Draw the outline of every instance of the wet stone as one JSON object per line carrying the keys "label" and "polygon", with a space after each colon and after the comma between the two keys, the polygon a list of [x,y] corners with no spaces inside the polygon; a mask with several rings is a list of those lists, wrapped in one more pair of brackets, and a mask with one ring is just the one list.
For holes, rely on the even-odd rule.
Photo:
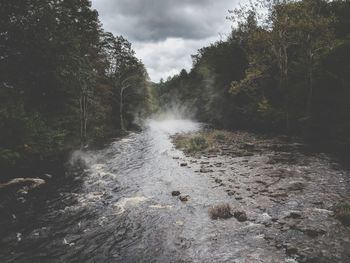
{"label": "wet stone", "polygon": [[233,191],[228,191],[227,194],[230,196],[232,196],[236,193]]}
{"label": "wet stone", "polygon": [[206,173],[213,172],[213,170],[205,168],[200,168],[200,173]]}
{"label": "wet stone", "polygon": [[243,222],[247,221],[247,216],[245,212],[243,211],[235,211],[233,215],[239,222]]}
{"label": "wet stone", "polygon": [[180,191],[172,191],[171,195],[172,193],[172,196],[179,196],[181,194]]}
{"label": "wet stone", "polygon": [[297,181],[293,181],[289,183],[288,190],[295,191],[300,191],[304,189],[305,188],[305,184],[303,182]]}
{"label": "wet stone", "polygon": [[327,232],[321,229],[305,229],[303,232],[307,234],[308,236],[313,237],[313,238],[326,233]]}
{"label": "wet stone", "polygon": [[297,254],[298,250],[298,249],[290,244],[286,244],[288,245],[285,245],[286,253],[288,255],[293,255]]}
{"label": "wet stone", "polygon": [[180,201],[185,202],[187,202],[189,199],[189,195],[180,195],[179,197]]}
{"label": "wet stone", "polygon": [[300,218],[301,218],[301,212],[299,211],[290,211],[289,215],[287,217],[295,219]]}

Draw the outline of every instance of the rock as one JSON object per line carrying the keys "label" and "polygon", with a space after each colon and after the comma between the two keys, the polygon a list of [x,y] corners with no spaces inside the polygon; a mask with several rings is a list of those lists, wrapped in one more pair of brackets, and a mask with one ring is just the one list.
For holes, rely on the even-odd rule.
{"label": "rock", "polygon": [[187,166],[187,163],[181,163],[180,166],[183,167]]}
{"label": "rock", "polygon": [[321,229],[313,229],[309,228],[311,229],[304,229],[303,232],[309,236],[313,238],[318,237],[316,236],[322,235],[326,233],[327,232]]}
{"label": "rock", "polygon": [[206,168],[200,168],[200,173],[207,173],[212,172],[214,171]]}
{"label": "rock", "polygon": [[298,250],[295,246],[294,248],[291,244],[287,244],[285,245],[286,253],[286,254],[290,256],[293,255],[297,254]]}
{"label": "rock", "polygon": [[255,182],[263,185],[267,185],[267,183],[261,180],[255,180]]}
{"label": "rock", "polygon": [[25,191],[26,190],[30,190],[38,187],[45,183],[45,180],[37,178],[15,178],[6,183],[2,184],[0,184],[0,189],[5,189],[15,187],[21,188],[26,187]]}
{"label": "rock", "polygon": [[250,143],[245,143],[241,145],[241,148],[244,149],[253,149],[254,148],[254,144]]}
{"label": "rock", "polygon": [[233,196],[235,193],[235,191],[229,191],[226,193],[230,196]]}
{"label": "rock", "polygon": [[289,183],[288,190],[293,191],[300,191],[305,188],[305,184],[303,182],[297,181],[293,181]]}
{"label": "rock", "polygon": [[172,191],[171,195],[172,193],[172,196],[179,196],[181,194],[180,191],[174,190],[176,191]]}
{"label": "rock", "polygon": [[239,222],[243,222],[247,221],[247,216],[245,212],[243,211],[235,211],[233,215]]}
{"label": "rock", "polygon": [[218,184],[222,183],[222,180],[217,178],[215,179],[215,183],[220,183]]}
{"label": "rock", "polygon": [[189,195],[180,195],[179,197],[180,201],[185,202],[189,200]]}
{"label": "rock", "polygon": [[301,212],[299,211],[290,211],[288,216],[287,217],[295,219],[300,218],[301,218]]}
{"label": "rock", "polygon": [[53,176],[50,174],[44,174],[44,177],[48,179],[52,179]]}

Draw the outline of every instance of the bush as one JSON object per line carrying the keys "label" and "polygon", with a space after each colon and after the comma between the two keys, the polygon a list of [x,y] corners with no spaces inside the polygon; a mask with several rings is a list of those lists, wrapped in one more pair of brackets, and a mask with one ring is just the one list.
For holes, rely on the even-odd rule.
{"label": "bush", "polygon": [[0,148],[0,166],[3,167],[11,167],[15,166],[17,161],[20,159],[20,155],[18,152],[8,149],[4,149]]}
{"label": "bush", "polygon": [[210,146],[210,143],[207,138],[203,135],[196,135],[192,136],[184,135],[180,135],[175,138],[175,141],[176,147],[181,149],[188,153],[192,153],[202,151],[206,149]]}
{"label": "bush", "polygon": [[208,148],[209,145],[206,139],[202,136],[196,136],[192,138],[191,138],[189,142],[189,150],[192,151],[200,151],[205,149]]}
{"label": "bush", "polygon": [[216,132],[215,135],[214,134],[216,140],[218,141],[222,141],[226,139],[226,137],[224,133],[220,132]]}
{"label": "bush", "polygon": [[210,207],[208,211],[208,212],[211,218],[215,220],[220,218],[223,219],[231,218],[233,216],[231,212],[231,206],[227,203],[223,203]]}
{"label": "bush", "polygon": [[350,204],[346,203],[341,203],[343,204],[338,204],[335,209],[335,217],[339,220],[345,225],[350,225]]}

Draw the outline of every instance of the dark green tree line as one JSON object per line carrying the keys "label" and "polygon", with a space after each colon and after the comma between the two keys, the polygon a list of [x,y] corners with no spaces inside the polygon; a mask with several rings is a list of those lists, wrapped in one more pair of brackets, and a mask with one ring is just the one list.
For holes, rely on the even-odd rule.
{"label": "dark green tree line", "polygon": [[349,69],[350,41],[349,26],[350,2],[346,0],[329,1],[323,0],[304,0],[300,1],[256,1],[232,11],[229,18],[233,24],[232,33],[227,40],[218,42],[200,50],[194,57],[193,66],[188,75],[180,74],[159,85],[160,98],[169,93],[175,93],[181,102],[186,104],[191,110],[198,109],[197,116],[200,120],[207,121],[219,127],[234,128],[245,128],[275,132],[283,132],[303,135],[310,139],[316,139],[320,142],[329,142],[344,149],[349,146],[350,120],[349,102],[350,98]]}
{"label": "dark green tree line", "polygon": [[[97,11],[92,9],[89,0],[5,0],[0,2],[0,161],[5,173],[14,171],[16,167],[25,167],[57,158],[80,145],[95,144],[117,135],[120,130],[125,130],[131,127],[135,116],[148,113],[150,100],[148,75],[144,66],[135,56],[130,44],[126,39],[104,32],[99,21]],[[128,79],[129,91],[121,92],[122,88],[121,83]]]}

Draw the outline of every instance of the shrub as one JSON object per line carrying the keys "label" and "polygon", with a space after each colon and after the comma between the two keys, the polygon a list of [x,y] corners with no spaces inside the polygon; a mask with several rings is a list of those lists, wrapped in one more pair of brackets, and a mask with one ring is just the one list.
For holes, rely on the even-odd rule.
{"label": "shrub", "polygon": [[16,162],[19,160],[20,156],[21,155],[17,152],[9,149],[6,149],[0,148],[0,166],[3,167],[11,167],[15,166]]}
{"label": "shrub", "polygon": [[231,206],[227,203],[224,203],[216,205],[210,207],[208,211],[211,218],[215,220],[220,218],[223,219],[231,218],[233,216],[231,212]]}
{"label": "shrub", "polygon": [[200,151],[205,149],[208,148],[209,145],[205,137],[201,136],[196,136],[192,138],[190,138],[189,143],[189,151]]}
{"label": "shrub", "polygon": [[175,141],[176,147],[181,149],[188,153],[192,153],[197,152],[204,150],[208,148],[210,144],[206,137],[203,135],[197,135],[191,136],[185,135],[181,135],[177,137],[176,136]]}
{"label": "shrub", "polygon": [[225,134],[221,132],[216,132],[218,133],[214,133],[216,134],[214,135],[216,140],[218,141],[222,141],[226,139],[226,138]]}
{"label": "shrub", "polygon": [[346,203],[341,203],[343,204],[338,204],[335,209],[335,217],[341,221],[344,225],[350,225],[350,204]]}

